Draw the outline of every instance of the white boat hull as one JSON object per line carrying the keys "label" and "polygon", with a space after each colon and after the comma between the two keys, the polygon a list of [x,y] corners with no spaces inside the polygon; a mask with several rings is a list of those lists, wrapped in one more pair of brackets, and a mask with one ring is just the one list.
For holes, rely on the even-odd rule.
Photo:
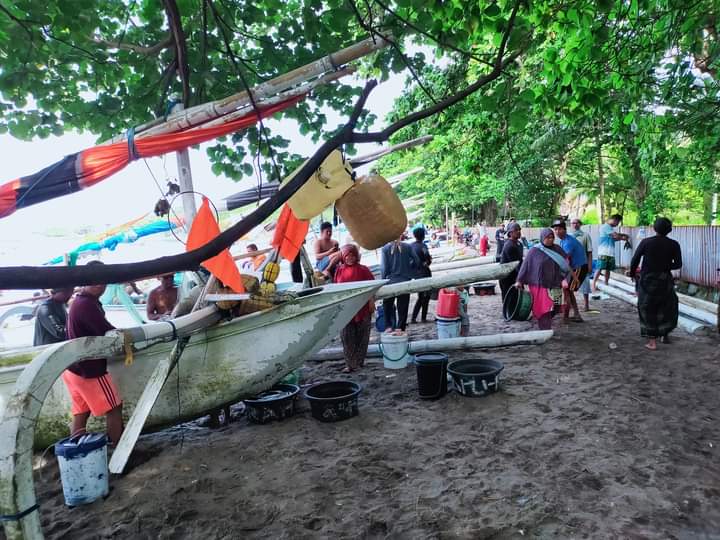
{"label": "white boat hull", "polygon": [[[296,299],[266,311],[255,313],[209,327],[193,334],[176,368],[171,374],[151,412],[146,423],[146,429],[156,429],[200,416],[223,405],[233,403],[267,389],[301,365],[306,357],[324,346],[335,337],[384,282],[378,281],[328,285],[316,294]],[[117,354],[109,358],[108,369],[118,387],[124,403],[123,412],[127,418],[131,414],[149,376],[158,361],[170,353],[173,341],[154,345],[136,353],[133,364],[126,367],[123,357]],[[61,380],[54,384],[43,405],[36,427],[35,447],[44,447],[67,435],[71,418],[69,396]],[[21,364],[0,368],[0,412],[4,411],[6,399],[13,390],[15,381],[25,367]],[[45,348],[37,347],[0,354],[0,365],[31,359]],[[90,429],[102,429],[96,425]]]}

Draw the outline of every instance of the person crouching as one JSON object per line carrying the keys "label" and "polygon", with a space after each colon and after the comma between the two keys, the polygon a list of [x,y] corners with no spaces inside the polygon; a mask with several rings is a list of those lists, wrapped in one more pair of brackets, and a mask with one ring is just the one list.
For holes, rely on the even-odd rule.
{"label": "person crouching", "polygon": [[[367,352],[371,328],[371,320],[374,307],[374,301],[372,298],[353,318],[340,333],[347,367],[342,372],[349,373],[364,366],[365,359]],[[359,263],[360,255],[357,247],[353,244],[346,244],[341,249],[341,262],[336,271],[334,279],[335,283],[340,283],[373,280],[373,275],[369,268]]]}

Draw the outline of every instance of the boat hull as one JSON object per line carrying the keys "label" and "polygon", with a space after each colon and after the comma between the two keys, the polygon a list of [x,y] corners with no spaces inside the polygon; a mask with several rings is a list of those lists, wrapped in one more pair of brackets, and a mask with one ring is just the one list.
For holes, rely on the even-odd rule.
{"label": "boat hull", "polygon": [[[266,311],[254,313],[212,326],[193,334],[175,370],[171,373],[146,422],[146,430],[152,430],[201,416],[210,411],[266,390],[302,364],[304,359],[325,345],[338,334],[383,282],[360,282],[325,286],[320,292],[285,303]],[[126,418],[131,415],[147,380],[159,360],[170,354],[173,342],[155,344],[136,353],[132,365],[126,366],[122,357],[114,356],[109,357],[108,368],[119,389],[123,402],[123,413]],[[70,398],[61,380],[54,384],[43,405],[36,427],[35,447],[40,449],[67,435],[70,419]],[[0,369],[0,411],[25,365],[21,364]],[[20,350],[17,358],[29,360],[44,349],[40,347]],[[103,430],[103,424],[92,418],[90,429]],[[3,353],[2,360],[13,361],[9,353]]]}

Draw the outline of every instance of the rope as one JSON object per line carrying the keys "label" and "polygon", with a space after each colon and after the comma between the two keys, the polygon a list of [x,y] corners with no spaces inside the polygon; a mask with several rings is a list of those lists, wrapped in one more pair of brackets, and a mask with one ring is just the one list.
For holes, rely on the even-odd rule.
{"label": "rope", "polygon": [[135,127],[132,127],[127,130],[126,134],[128,149],[128,153],[130,161],[135,161],[141,158],[139,153],[135,144]]}
{"label": "rope", "polygon": [[14,522],[18,521],[26,516],[31,513],[39,509],[39,504],[37,503],[27,509],[17,513],[13,514],[0,515],[0,522]]}

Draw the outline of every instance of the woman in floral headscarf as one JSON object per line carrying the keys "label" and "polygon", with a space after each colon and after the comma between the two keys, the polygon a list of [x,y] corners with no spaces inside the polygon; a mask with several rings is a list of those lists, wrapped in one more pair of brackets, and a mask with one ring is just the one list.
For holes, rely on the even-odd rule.
{"label": "woman in floral headscarf", "polygon": [[[355,316],[341,332],[341,336],[346,363],[345,374],[363,367],[367,352],[371,328],[371,318],[374,307],[374,301],[372,298]],[[370,269],[359,263],[360,255],[357,247],[353,244],[346,244],[341,249],[341,263],[336,270],[334,278],[335,283],[339,283],[370,280],[374,279]]]}
{"label": "woman in floral headscarf", "polygon": [[537,319],[539,328],[543,330],[551,329],[552,319],[562,298],[562,288],[567,286],[566,278],[570,271],[566,253],[558,246],[554,244],[555,237],[552,229],[546,228],[541,230],[540,237],[540,243],[532,247],[528,252],[520,268],[515,286],[521,290],[526,284],[532,297],[532,315]]}

